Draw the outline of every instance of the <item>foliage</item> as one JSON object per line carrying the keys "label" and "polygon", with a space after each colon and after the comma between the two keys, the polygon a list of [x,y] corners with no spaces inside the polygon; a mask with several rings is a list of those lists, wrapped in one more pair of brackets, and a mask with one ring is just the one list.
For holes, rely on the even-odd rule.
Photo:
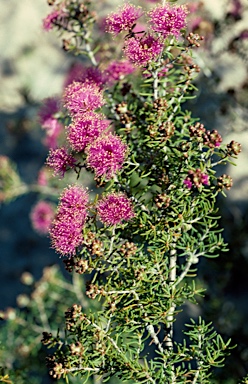
{"label": "foliage", "polygon": [[[90,203],[83,189],[84,201],[80,201],[78,187],[70,186],[61,196],[58,210],[50,229],[54,248],[64,256],[65,267],[77,280],[76,290],[59,276],[56,281],[42,292],[42,284],[38,284],[28,305],[32,316],[38,311],[34,332],[44,329],[42,343],[53,351],[47,358],[49,374],[55,379],[73,383],[75,377],[86,383],[97,376],[104,382],[110,380],[134,383],[211,383],[214,367],[221,367],[232,348],[230,340],[224,340],[214,329],[211,323],[206,323],[201,317],[186,324],[185,335],[179,342],[175,340],[174,332],[183,307],[189,303],[196,305],[205,290],[195,282],[200,258],[214,258],[228,249],[222,237],[216,200],[218,195],[232,187],[231,176],[218,174],[218,166],[233,162],[240,151],[240,145],[233,141],[227,145],[222,144],[222,138],[216,130],[208,131],[182,104],[195,97],[194,79],[199,70],[193,59],[193,50],[199,47],[202,39],[199,35],[180,30],[163,35],[154,25],[152,39],[148,20],[147,31],[135,31],[132,7],[113,15],[108,19],[113,31],[124,26],[125,36],[115,38],[123,47],[128,59],[137,69],[111,79],[105,57],[106,51],[111,52],[110,60],[120,60],[120,52],[114,52],[114,43],[102,34],[91,1],[50,2],[53,10],[43,23],[47,30],[55,27],[64,35],[63,46],[66,51],[87,57],[94,71],[78,78],[67,86],[62,101],[66,108],[61,108],[53,114],[52,119],[67,128],[57,140],[61,150],[51,151],[47,162],[59,176],[69,173],[75,176],[75,184],[81,187],[83,183],[82,171],[95,175],[95,190],[90,192]],[[118,204],[109,207],[108,220],[102,220],[108,215],[99,209],[101,203],[110,197],[121,198]],[[75,298],[78,304],[69,304],[67,311],[59,302],[66,289]],[[175,18],[186,14],[185,7],[168,6]],[[79,283],[80,274],[86,274],[87,281],[85,292],[91,303],[82,296],[83,284]],[[36,340],[30,330],[23,328],[23,335],[30,343]],[[22,325],[29,323],[20,313],[12,320]],[[64,311],[65,332],[50,327],[50,323],[61,326]],[[106,119],[110,122],[115,135],[101,126]],[[101,154],[97,163],[92,161],[92,150]],[[123,195],[132,206],[123,208]],[[82,140],[82,129],[87,131],[87,142]],[[139,46],[135,52],[131,49],[134,41]],[[57,188],[57,193],[65,185],[63,181]],[[135,214],[125,215],[127,208]],[[89,121],[98,122],[89,128]],[[57,299],[59,308],[53,311]],[[69,244],[69,248],[64,246],[64,240]],[[50,294],[44,300],[43,294]]]}
{"label": "foliage", "polygon": [[18,308],[8,308],[3,312],[1,312],[1,317],[4,322],[1,327],[0,342],[0,359],[2,367],[2,380],[9,380],[14,383],[24,383],[32,381],[32,383],[42,383],[42,376],[46,382],[49,378],[46,373],[45,360],[46,353],[44,348],[40,342],[42,333],[44,329],[54,334],[58,334],[58,324],[61,324],[66,309],[68,305],[72,305],[75,301],[83,302],[86,308],[88,304],[87,298],[83,297],[82,288],[83,282],[78,279],[78,275],[74,274],[71,280],[62,275],[57,265],[50,267],[46,267],[40,280],[35,282],[33,276],[26,272],[22,275],[22,282],[26,285],[25,293],[21,294],[17,297]]}

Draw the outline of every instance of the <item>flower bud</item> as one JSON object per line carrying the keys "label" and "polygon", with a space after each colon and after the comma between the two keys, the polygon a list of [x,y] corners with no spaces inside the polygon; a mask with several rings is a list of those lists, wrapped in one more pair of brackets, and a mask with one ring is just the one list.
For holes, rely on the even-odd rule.
{"label": "flower bud", "polygon": [[225,187],[225,189],[230,190],[233,185],[233,183],[232,179],[229,175],[223,174],[222,176],[218,177],[217,182],[217,184],[220,189],[224,189]]}
{"label": "flower bud", "polygon": [[231,141],[227,146],[229,156],[230,155],[238,155],[241,151],[241,144],[237,143],[239,142]]}

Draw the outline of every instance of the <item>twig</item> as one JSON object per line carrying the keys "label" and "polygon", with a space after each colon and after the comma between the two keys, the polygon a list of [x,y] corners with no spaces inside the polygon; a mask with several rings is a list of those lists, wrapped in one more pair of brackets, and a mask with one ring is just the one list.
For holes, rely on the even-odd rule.
{"label": "twig", "polygon": [[[169,310],[167,317],[167,323],[169,324],[167,336],[165,343],[170,352],[171,351],[173,350],[173,344],[174,328],[173,324],[174,314],[176,308],[176,304],[173,302]],[[169,267],[170,271],[169,277],[170,279],[170,284],[173,291],[173,285],[176,279],[176,274],[177,258],[177,254],[175,249],[172,249],[170,253],[170,263]],[[173,384],[176,382],[174,370],[175,368],[173,364],[172,369],[172,373],[171,384]]]}
{"label": "twig", "polygon": [[[140,302],[139,296],[135,290],[125,290],[121,291],[109,291],[105,293],[110,294],[132,294],[135,298],[138,303],[138,306],[142,309],[144,313],[144,317],[147,317],[147,314],[145,310],[143,305]],[[158,338],[153,325],[148,323],[145,324],[147,330],[154,342],[157,346],[160,352],[163,353],[164,351],[163,347]]]}
{"label": "twig", "polygon": [[175,106],[167,121],[171,121],[173,118],[179,107],[181,103],[182,97],[183,99],[186,89],[187,91],[188,85],[189,84],[185,84],[185,86],[183,87],[181,95],[177,98],[176,97],[172,97],[172,98],[169,103],[172,106],[176,99],[178,103]]}
{"label": "twig", "polygon": [[41,297],[37,296],[35,299],[36,303],[37,303],[37,307],[39,311],[40,318],[42,323],[42,326],[49,332],[51,332],[51,329],[46,312],[43,300],[42,301]]}
{"label": "twig", "polygon": [[189,271],[191,266],[199,255],[196,255],[196,252],[192,252],[188,258],[187,262],[185,266],[185,268],[182,272],[178,278],[175,282],[174,286],[176,286],[182,281]]}
{"label": "twig", "polygon": [[[200,373],[201,367],[202,362],[200,361],[196,358],[197,366],[197,370],[195,374],[195,376],[192,382],[192,384],[196,384],[197,382],[198,377]],[[200,351],[202,348],[202,340],[200,332],[198,335],[198,347]]]}
{"label": "twig", "polygon": [[86,34],[85,33],[85,37],[84,35],[83,38],[85,42],[85,50],[92,64],[92,65],[96,67],[98,65],[93,52],[91,48],[90,44],[88,40],[89,36],[88,36],[89,34],[90,33]]}
{"label": "twig", "polygon": [[[191,253],[188,258],[185,268],[176,280],[174,280],[174,286],[177,286],[183,279],[187,274],[190,269],[191,265],[194,264],[197,259],[205,254],[205,252],[202,252],[196,253],[196,250],[192,252]],[[207,229],[199,240],[199,244],[201,244],[207,236],[209,232],[209,229]]]}
{"label": "twig", "polygon": [[112,231],[111,239],[110,244],[109,251],[107,257],[107,258],[112,254],[114,241],[115,237],[115,226],[114,224]]}
{"label": "twig", "polygon": [[84,371],[86,371],[98,373],[100,370],[100,368],[94,368],[86,367],[78,366],[80,367],[71,368],[66,370],[66,372]]}

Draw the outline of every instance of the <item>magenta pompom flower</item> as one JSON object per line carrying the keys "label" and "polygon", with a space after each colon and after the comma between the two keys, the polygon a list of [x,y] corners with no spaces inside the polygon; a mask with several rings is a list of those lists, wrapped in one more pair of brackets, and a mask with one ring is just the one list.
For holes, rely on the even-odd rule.
{"label": "magenta pompom flower", "polygon": [[83,81],[87,81],[96,85],[100,88],[102,88],[106,81],[106,78],[104,74],[98,68],[94,67],[88,67],[87,69],[86,67],[82,78]]}
{"label": "magenta pompom flower", "polygon": [[191,189],[193,185],[194,186],[201,189],[202,185],[209,185],[209,176],[206,174],[201,172],[201,171],[199,168],[195,170],[196,171],[191,170],[188,172],[188,176],[186,178],[183,182],[185,186],[189,189]]}
{"label": "magenta pompom flower", "polygon": [[61,148],[53,149],[50,150],[48,157],[46,161],[46,165],[47,165],[53,169],[55,177],[57,174],[57,176],[64,177],[65,172],[70,168],[74,168],[76,163],[77,162],[75,158],[67,152],[66,148],[62,147]]}
{"label": "magenta pompom flower", "polygon": [[68,14],[62,10],[61,9],[58,9],[54,10],[43,19],[43,29],[47,31],[50,31],[53,27],[53,26],[57,24],[61,24],[65,22],[66,18],[68,18]]}
{"label": "magenta pompom flower", "polygon": [[79,82],[83,82],[87,81],[91,83],[98,85],[101,89],[106,80],[105,76],[98,68],[94,67],[85,67],[82,63],[78,62],[75,62],[68,71],[64,84],[65,89],[69,85],[74,81]]}
{"label": "magenta pompom flower", "polygon": [[141,8],[140,7],[136,7],[133,5],[128,3],[121,7],[120,7],[118,12],[116,13],[111,13],[106,19],[106,28],[107,32],[112,33],[115,35],[125,30],[127,31],[131,30],[135,22],[142,16],[143,12]]}
{"label": "magenta pompom flower", "polygon": [[88,193],[86,189],[80,186],[74,185],[66,188],[63,192],[60,198],[60,202],[58,208],[58,214],[66,214],[76,218],[77,216],[80,217],[83,215],[84,219],[86,218],[86,206],[88,202]]}
{"label": "magenta pompom flower", "polygon": [[87,213],[88,195],[87,190],[79,186],[73,185],[75,186],[70,186],[62,193],[59,204],[57,214],[52,224],[50,231],[50,235],[52,246],[59,254],[71,256],[76,255],[76,250],[83,242],[82,230],[85,224]]}
{"label": "magenta pompom flower", "polygon": [[67,139],[71,146],[76,152],[80,152],[84,150],[88,144],[90,144],[100,136],[100,134],[109,127],[109,121],[103,119],[103,115],[94,113],[95,112],[90,112],[79,116],[73,119],[72,123],[67,127]]}
{"label": "magenta pompom flower", "polygon": [[43,103],[38,113],[39,121],[42,126],[46,124],[46,122],[52,118],[54,118],[54,114],[58,112],[59,110],[59,102],[57,98],[53,97],[50,97],[43,100]]}
{"label": "magenta pompom flower", "polygon": [[159,33],[165,38],[171,35],[175,36],[177,39],[180,35],[181,28],[185,28],[186,24],[186,17],[188,12],[186,7],[182,5],[183,6],[179,6],[167,4],[164,6],[159,6],[150,11],[148,14],[150,17],[149,21],[153,30],[154,31]]}
{"label": "magenta pompom flower", "polygon": [[57,98],[52,97],[44,100],[38,114],[39,118],[39,121],[42,127],[46,132],[46,136],[43,141],[44,144],[49,148],[56,148],[58,145],[58,138],[63,129],[62,125],[54,115],[59,111],[59,102]]}
{"label": "magenta pompom flower", "polygon": [[69,110],[72,115],[77,115],[75,114],[83,113],[89,111],[93,111],[98,108],[104,105],[103,93],[99,87],[95,84],[87,81],[83,83],[75,81],[65,89],[64,96],[65,107]]}
{"label": "magenta pompom flower", "polygon": [[122,79],[127,75],[132,73],[136,70],[132,63],[127,60],[123,60],[121,61],[112,61],[109,65],[105,71],[106,76],[108,81],[108,83],[112,84],[114,82]]}
{"label": "magenta pompom flower", "polygon": [[75,81],[78,82],[82,82],[85,70],[85,66],[80,62],[76,62],[72,64],[67,73],[65,79],[64,84],[64,88],[66,88]]}
{"label": "magenta pompom flower", "polygon": [[97,207],[97,211],[100,221],[107,225],[114,225],[119,224],[123,221],[127,221],[134,217],[134,212],[133,207],[131,202],[124,193],[110,193],[104,197],[98,202]]}
{"label": "magenta pompom flower", "polygon": [[60,12],[58,10],[54,10],[43,19],[43,29],[47,31],[51,30],[53,27],[53,23],[57,21],[60,16]]}
{"label": "magenta pompom flower", "polygon": [[39,201],[32,209],[30,216],[33,228],[39,233],[42,234],[47,234],[51,225],[55,215],[55,211],[53,205],[45,201]]}
{"label": "magenta pompom flower", "polygon": [[141,38],[141,39],[133,37],[126,40],[124,47],[124,52],[127,57],[134,65],[139,66],[146,66],[150,61],[155,59],[161,52],[163,48],[163,43],[157,39],[150,35],[146,36]]}
{"label": "magenta pompom flower", "polygon": [[47,186],[48,182],[47,181],[47,177],[46,173],[44,169],[41,169],[38,174],[37,180],[37,184],[41,186]]}
{"label": "magenta pompom flower", "polygon": [[44,145],[49,148],[54,148],[58,147],[58,139],[64,127],[63,126],[56,118],[51,118],[46,120],[42,127],[46,131],[46,135],[44,139],[43,140]]}
{"label": "magenta pompom flower", "polygon": [[93,169],[97,177],[104,176],[108,179],[112,177],[122,168],[126,155],[127,149],[127,145],[123,143],[121,139],[117,136],[110,133],[105,135],[101,136],[92,143],[87,149],[87,165]]}

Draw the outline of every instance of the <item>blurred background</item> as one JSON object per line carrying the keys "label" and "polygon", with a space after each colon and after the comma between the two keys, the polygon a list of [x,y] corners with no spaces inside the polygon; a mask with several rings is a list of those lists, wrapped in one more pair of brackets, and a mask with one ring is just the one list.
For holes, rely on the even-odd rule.
{"label": "blurred background", "polygon": [[[248,372],[248,170],[247,166],[248,154],[248,0],[206,0],[202,1],[187,1],[193,13],[189,23],[189,29],[206,37],[202,48],[196,52],[196,60],[202,71],[196,81],[198,89],[198,97],[186,105],[208,130],[217,129],[221,134],[225,143],[234,140],[242,144],[242,152],[239,156],[236,168],[226,168],[222,171],[232,176],[234,185],[225,198],[218,199],[222,217],[221,222],[230,251],[213,260],[202,260],[199,277],[209,288],[206,297],[202,304],[202,315],[206,320],[212,321],[217,330],[226,337],[232,337],[233,343],[239,345],[234,351],[226,369],[217,371],[218,383],[235,383]],[[42,143],[44,133],[40,128],[36,113],[43,99],[52,96],[61,94],[66,73],[74,61],[73,57],[63,52],[60,40],[55,32],[43,32],[42,27],[42,19],[49,13],[49,8],[45,0],[0,0],[0,155],[8,157],[15,162],[19,173],[24,182],[31,184],[36,182],[38,173],[47,156],[47,149]],[[62,264],[57,255],[50,249],[49,239],[36,233],[32,228],[30,220],[30,212],[37,199],[35,192],[20,197],[8,204],[3,203],[0,207],[0,275],[2,287],[0,291],[0,310],[16,306],[16,298],[26,289],[20,279],[24,272],[29,272],[37,279],[41,279],[44,267],[55,264]],[[49,383],[51,379],[46,378],[41,379],[33,378],[30,383]],[[0,353],[0,367],[5,366],[7,362],[2,362]],[[104,2],[105,6],[109,6],[111,2]]]}
{"label": "blurred background", "polygon": [[[10,157],[17,165],[19,173],[26,183],[36,183],[38,170],[42,167],[47,155],[47,148],[40,143],[43,133],[38,124],[37,111],[42,99],[61,93],[65,72],[68,68],[70,61],[60,47],[59,41],[53,33],[45,33],[42,28],[42,19],[49,13],[49,8],[45,0],[25,0],[21,1],[13,0],[8,1],[0,0],[1,9],[0,16],[0,72],[0,154]],[[41,275],[43,266],[56,262],[58,258],[49,249],[49,240],[45,237],[41,237],[32,230],[29,216],[31,208],[36,200],[35,193],[20,197],[9,205],[3,204],[0,211],[1,279],[3,286],[0,293],[0,305],[1,309],[15,304],[15,296],[21,289],[20,277],[22,272],[26,270],[31,271],[37,275]]]}

